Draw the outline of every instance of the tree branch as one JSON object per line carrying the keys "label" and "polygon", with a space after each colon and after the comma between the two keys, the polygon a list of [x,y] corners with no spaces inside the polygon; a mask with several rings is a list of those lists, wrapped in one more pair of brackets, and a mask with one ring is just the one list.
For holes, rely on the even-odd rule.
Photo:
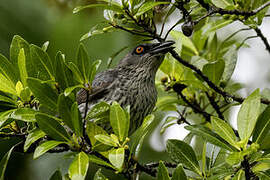
{"label": "tree branch", "polygon": [[263,42],[268,52],[270,53],[270,46],[268,41],[266,37],[262,34],[261,30],[257,27],[253,30],[256,32],[257,36],[259,36]]}

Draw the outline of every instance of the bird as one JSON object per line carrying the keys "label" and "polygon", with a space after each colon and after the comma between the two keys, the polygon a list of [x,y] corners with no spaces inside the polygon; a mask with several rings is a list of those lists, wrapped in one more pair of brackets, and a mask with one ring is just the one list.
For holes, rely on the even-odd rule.
{"label": "bird", "polygon": [[[83,88],[78,91],[76,98],[79,108],[81,114],[85,114],[86,104],[88,105],[88,112],[97,102],[103,101],[110,104],[115,101],[119,103],[123,109],[124,108],[130,105],[130,123],[129,134],[131,134],[140,127],[145,117],[153,111],[157,100],[157,91],[155,85],[155,76],[158,69],[163,61],[165,54],[174,48],[172,45],[176,42],[173,41],[167,41],[159,43],[147,43],[138,45],[132,50],[121,60],[115,68],[108,69],[97,74],[93,80],[90,93]],[[109,122],[107,123],[102,122],[101,127],[108,131],[112,131]],[[86,103],[87,99],[89,103]]]}

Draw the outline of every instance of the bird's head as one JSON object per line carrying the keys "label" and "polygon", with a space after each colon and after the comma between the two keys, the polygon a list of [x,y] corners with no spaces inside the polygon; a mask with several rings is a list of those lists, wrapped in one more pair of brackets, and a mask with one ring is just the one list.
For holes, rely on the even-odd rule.
{"label": "bird's head", "polygon": [[165,54],[174,48],[174,47],[171,46],[176,42],[170,41],[165,41],[167,42],[159,43],[153,43],[143,44],[139,45],[130,52],[119,62],[118,67],[133,68],[141,68],[150,70],[156,72],[157,68],[158,69],[162,62]]}

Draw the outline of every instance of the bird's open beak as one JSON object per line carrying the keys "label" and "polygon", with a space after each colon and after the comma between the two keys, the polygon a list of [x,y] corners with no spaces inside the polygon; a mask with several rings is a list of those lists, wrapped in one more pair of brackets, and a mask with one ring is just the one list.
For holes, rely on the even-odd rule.
{"label": "bird's open beak", "polygon": [[158,43],[154,45],[150,52],[152,54],[158,54],[160,53],[165,54],[171,50],[175,48],[171,46],[176,43],[173,41],[166,41],[162,43]]}

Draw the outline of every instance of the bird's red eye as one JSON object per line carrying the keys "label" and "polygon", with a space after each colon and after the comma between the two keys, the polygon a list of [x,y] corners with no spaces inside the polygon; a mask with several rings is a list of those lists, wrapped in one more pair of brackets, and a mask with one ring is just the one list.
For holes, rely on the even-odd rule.
{"label": "bird's red eye", "polygon": [[137,54],[141,54],[144,50],[144,47],[140,46],[136,48],[136,52]]}

